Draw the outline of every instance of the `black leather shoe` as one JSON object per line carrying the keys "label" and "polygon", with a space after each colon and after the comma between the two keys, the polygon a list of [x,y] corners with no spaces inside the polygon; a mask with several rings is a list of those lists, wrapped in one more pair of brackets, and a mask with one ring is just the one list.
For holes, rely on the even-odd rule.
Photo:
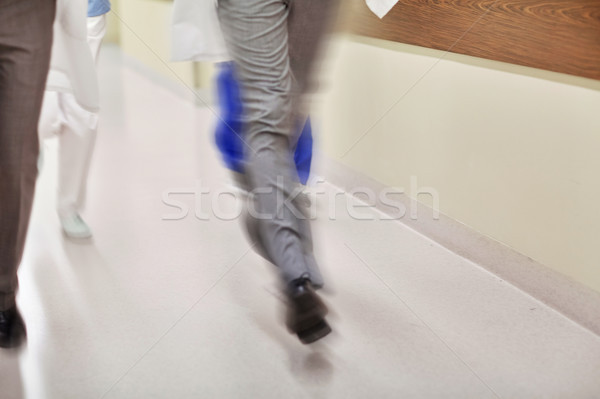
{"label": "black leather shoe", "polygon": [[4,311],[0,311],[0,347],[5,348],[16,348],[26,341],[26,329],[25,324],[16,306]]}
{"label": "black leather shoe", "polygon": [[328,312],[327,308],[315,291],[310,280],[306,278],[300,278],[292,282],[288,288],[288,297],[289,301],[286,324],[290,332],[297,334],[302,343],[307,344],[317,341],[327,335],[331,332],[331,328],[325,320],[325,316]]}

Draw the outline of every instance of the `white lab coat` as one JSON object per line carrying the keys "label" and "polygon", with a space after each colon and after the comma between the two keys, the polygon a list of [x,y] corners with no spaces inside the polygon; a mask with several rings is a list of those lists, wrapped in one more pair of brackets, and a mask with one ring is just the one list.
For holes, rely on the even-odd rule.
{"label": "white lab coat", "polygon": [[[174,0],[171,30],[172,56],[172,61],[203,61],[222,62],[230,59],[227,52],[221,31],[216,10],[218,0]],[[383,18],[399,0],[366,0],[367,5],[379,18]]]}
{"label": "white lab coat", "polygon": [[57,5],[55,22],[53,31],[54,35],[51,60],[46,89],[52,91],[72,93],[80,106],[91,112],[97,112],[99,108],[99,92],[97,74],[93,57],[87,39],[87,14],[88,0],[58,0]]}
{"label": "white lab coat", "polygon": [[171,30],[172,50],[171,56],[173,61],[200,61],[221,62],[230,60],[220,27],[216,9],[216,0],[174,0]]}

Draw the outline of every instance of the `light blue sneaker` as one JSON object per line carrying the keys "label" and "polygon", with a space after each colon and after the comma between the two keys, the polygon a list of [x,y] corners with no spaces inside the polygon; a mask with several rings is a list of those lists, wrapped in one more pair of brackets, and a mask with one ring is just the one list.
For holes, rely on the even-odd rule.
{"label": "light blue sneaker", "polygon": [[59,217],[62,228],[65,235],[70,238],[79,239],[84,239],[92,237],[92,231],[86,223],[81,217],[78,213],[74,212],[64,216]]}

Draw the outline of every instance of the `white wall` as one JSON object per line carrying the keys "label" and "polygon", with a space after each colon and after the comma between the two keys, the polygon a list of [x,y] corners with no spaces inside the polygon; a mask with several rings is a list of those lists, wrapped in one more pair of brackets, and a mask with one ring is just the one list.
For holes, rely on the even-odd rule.
{"label": "white wall", "polygon": [[[350,37],[338,41],[332,52],[333,56],[328,78],[334,83],[320,99],[321,133],[318,140],[328,156],[387,185],[410,188],[410,176],[417,176],[419,186],[431,186],[439,192],[441,212],[600,292],[600,99],[600,82],[405,45],[378,40]],[[419,196],[419,200],[429,202],[430,196]]]}

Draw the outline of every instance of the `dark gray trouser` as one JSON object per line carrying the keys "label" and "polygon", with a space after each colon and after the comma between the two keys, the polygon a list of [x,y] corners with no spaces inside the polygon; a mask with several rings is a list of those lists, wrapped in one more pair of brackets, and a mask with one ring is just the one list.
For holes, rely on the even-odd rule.
{"label": "dark gray trouser", "polygon": [[302,276],[308,276],[318,287],[324,283],[312,254],[312,243],[309,222],[304,216],[299,201],[284,201],[297,195],[298,181],[293,162],[293,153],[297,141],[294,126],[305,117],[306,112],[303,98],[311,83],[310,79],[316,56],[337,2],[336,0],[219,0],[218,14],[228,47],[235,61],[242,90],[241,94],[244,107],[245,132],[240,132],[248,145],[245,149],[247,162],[244,176],[249,190],[254,193],[255,217],[251,214],[247,220],[248,229],[266,258],[280,268],[284,282],[289,282]]}
{"label": "dark gray trouser", "polygon": [[0,0],[0,311],[14,306],[17,287],[17,269],[22,257],[37,176],[38,144],[37,125],[49,66],[52,38],[52,28],[55,12],[55,0]]}

